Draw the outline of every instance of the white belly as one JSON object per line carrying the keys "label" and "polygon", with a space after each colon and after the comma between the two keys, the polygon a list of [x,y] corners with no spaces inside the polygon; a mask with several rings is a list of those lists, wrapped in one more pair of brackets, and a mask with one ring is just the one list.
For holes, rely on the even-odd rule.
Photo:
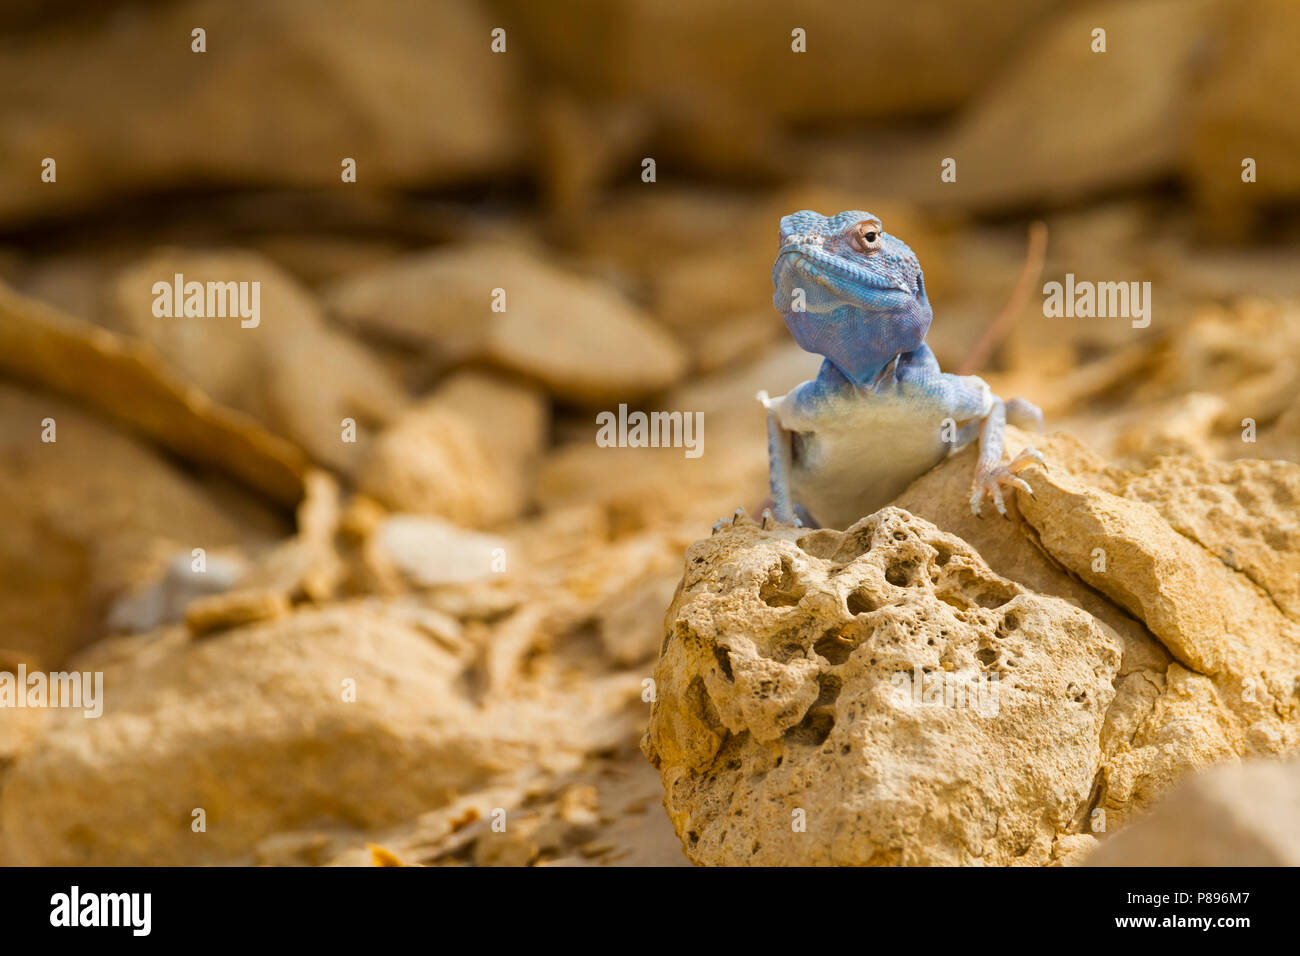
{"label": "white belly", "polygon": [[922,411],[923,404],[871,396],[867,401],[839,404],[834,415],[822,416],[815,430],[799,432],[795,439],[795,457],[790,478],[793,501],[804,506],[821,526],[843,529],[896,498],[911,482],[941,461],[952,447],[943,441],[943,416],[933,409]]}

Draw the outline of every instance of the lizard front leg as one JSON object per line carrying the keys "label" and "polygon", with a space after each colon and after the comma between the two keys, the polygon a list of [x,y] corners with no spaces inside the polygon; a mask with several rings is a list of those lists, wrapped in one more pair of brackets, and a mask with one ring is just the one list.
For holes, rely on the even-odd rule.
{"label": "lizard front leg", "polygon": [[[1002,465],[1007,405],[994,395],[991,408],[982,421],[979,436],[979,454],[970,502],[971,509],[976,516],[980,516],[983,499],[987,495],[991,495],[998,512],[1006,517],[1007,513],[1002,489],[1004,485],[1020,488],[1033,496],[1033,489],[1018,473],[1031,465],[1044,463],[1043,455],[1035,448],[1026,448],[1008,464]],[[1041,424],[1041,413],[1029,403],[1016,399],[1015,413],[1020,417],[1033,419],[1029,410],[1037,414],[1037,419]]]}
{"label": "lizard front leg", "polygon": [[792,462],[792,434],[783,428],[774,411],[769,410],[767,418],[769,466],[769,483],[775,518],[782,523],[798,525],[802,523],[794,512],[790,490],[790,473]]}
{"label": "lizard front leg", "polygon": [[[756,396],[767,410],[770,494],[772,506],[763,510],[762,521],[764,527],[772,520],[797,527],[803,526],[803,522],[796,512],[791,498],[790,475],[792,464],[792,434],[782,426],[776,411],[776,404],[765,391],[760,391]],[[733,525],[747,517],[744,508],[738,508],[729,521]],[[713,527],[714,534],[728,525],[728,518],[719,518]]]}

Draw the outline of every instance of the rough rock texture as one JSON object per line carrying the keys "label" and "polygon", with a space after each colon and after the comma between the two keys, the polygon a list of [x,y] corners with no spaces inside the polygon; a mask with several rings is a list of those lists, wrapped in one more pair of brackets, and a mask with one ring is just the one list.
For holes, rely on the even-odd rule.
{"label": "rough rock texture", "polygon": [[[970,448],[917,481],[898,501],[973,544],[997,571],[1036,589],[1065,597],[1112,626],[1124,641],[1124,658],[1102,740],[1106,758],[1094,825],[1112,829],[1175,785],[1185,773],[1237,756],[1277,756],[1300,746],[1300,633],[1287,610],[1300,564],[1289,543],[1300,531],[1300,510],[1293,502],[1300,466],[1289,462],[1242,461],[1218,464],[1190,458],[1162,458],[1137,472],[1108,466],[1065,434],[1032,438],[1047,455],[1049,468],[1028,473],[1037,498],[1016,495],[1012,523],[975,520],[961,502],[968,487],[975,451]],[[1013,453],[1030,442],[1030,436],[1009,429],[1008,449]]]}
{"label": "rough rock texture", "polygon": [[1088,866],[1300,866],[1300,761],[1277,762],[1260,760],[1211,770],[1188,780],[1130,826],[1105,840],[1085,861]]}
{"label": "rough rock texture", "polygon": [[[1141,472],[1106,465],[1066,435],[1034,440],[1047,453],[1049,468],[1027,472],[1036,497],[1016,494],[1009,521],[973,518],[965,502],[976,453],[969,448],[918,480],[898,501],[933,523],[889,507],[845,532],[729,528],[688,551],[686,576],[668,616],[666,641],[657,672],[659,698],[644,746],[664,777],[667,808],[692,860],[709,863],[776,860],[787,862],[1076,862],[1098,835],[1121,827],[1193,771],[1241,757],[1285,755],[1300,746],[1300,632],[1289,613],[1297,571],[1295,486],[1300,466],[1283,462],[1208,463],[1194,459],[1162,458]],[[1058,798],[1035,831],[1006,825],[1045,801],[1026,785],[983,797],[991,808],[1006,800],[996,838],[974,847],[962,789],[984,788],[983,764],[1005,759],[1015,740],[1034,737],[1069,704],[1073,691],[1046,709],[1008,708],[1014,684],[1001,683],[1000,739],[974,767],[953,756],[941,769],[953,772],[947,788],[915,788],[902,815],[925,806],[947,821],[935,834],[910,825],[883,839],[881,808],[853,817],[884,771],[924,774],[932,765],[887,736],[857,730],[887,717],[895,735],[906,730],[877,685],[849,680],[866,646],[869,654],[897,634],[897,590],[867,591],[849,615],[860,563],[886,560],[920,529],[978,568],[968,581],[1000,580],[998,603],[1047,602],[1054,614],[1016,615],[1021,631],[1034,623],[1053,634],[1069,621],[1075,634],[1043,664],[1024,650],[1014,651],[1016,679],[1050,698],[1076,653],[1087,653],[1089,680],[1069,679],[1098,709],[1084,738],[1063,736],[1041,746],[1035,758]],[[889,522],[902,525],[903,540],[872,550],[846,544]],[[957,755],[978,750],[967,727],[948,716],[942,737]],[[1096,631],[1123,653],[1111,662],[1077,636]],[[948,624],[945,643],[999,646]],[[939,557],[922,548],[920,607]],[[808,810],[808,834],[791,834],[788,815],[798,807]],[[824,737],[820,747],[799,752],[792,744],[812,728]],[[813,841],[813,820],[829,814],[837,826]],[[1058,754],[1061,747],[1097,748],[1097,760]],[[856,789],[844,783],[846,767],[867,768]],[[1010,429],[1008,452],[1027,444],[1027,436]],[[746,698],[756,670],[768,684]],[[836,649],[845,660],[827,689]],[[916,580],[915,568],[893,574],[900,584]],[[930,587],[939,599],[950,567]],[[1000,634],[996,613],[982,623]],[[800,772],[787,777],[792,753]],[[842,848],[879,847],[863,855]],[[751,807],[750,792],[768,801]],[[967,857],[952,848],[964,838]]]}
{"label": "rough rock texture", "polygon": [[1300,469],[1294,463],[1282,461],[1241,460],[1225,462],[1185,458],[1158,458],[1150,468],[1121,482],[1122,494],[1152,504],[1172,528],[1263,589],[1287,617],[1300,623],[1300,579],[1295,572],[1300,566]]}
{"label": "rough rock texture", "polygon": [[1120,644],[1109,628],[1062,600],[1033,593],[997,575],[966,543],[899,509],[887,508],[844,531],[762,530],[746,520],[690,548],[684,581],[669,613],[664,652],[656,672],[657,697],[644,747],[665,780],[665,805],[693,861],[717,864],[978,864],[1045,863],[1057,834],[1074,829],[1085,815],[1101,755],[1099,737],[1120,662]]}

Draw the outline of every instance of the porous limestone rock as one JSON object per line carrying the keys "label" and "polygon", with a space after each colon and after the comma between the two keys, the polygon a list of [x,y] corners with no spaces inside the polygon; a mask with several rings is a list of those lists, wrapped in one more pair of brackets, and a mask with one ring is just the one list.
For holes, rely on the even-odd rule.
{"label": "porous limestone rock", "polygon": [[969,545],[923,520],[891,506],[842,531],[761,528],[746,518],[688,549],[685,576],[667,617],[664,648],[655,675],[657,695],[643,749],[663,776],[666,807],[692,861],[711,864],[1041,864],[1049,861],[1056,836],[1081,829],[1102,757],[1099,737],[1120,662],[1120,642],[1108,627],[1062,599],[1037,594],[994,573]]}
{"label": "porous limestone rock", "polygon": [[[1070,600],[1112,627],[1123,641],[1124,656],[1102,737],[1104,771],[1091,829],[1109,833],[1195,770],[1238,757],[1284,755],[1300,748],[1300,636],[1293,615],[1300,560],[1293,543],[1300,534],[1300,465],[1281,461],[1208,462],[1188,457],[1162,457],[1140,471],[1109,466],[1068,435],[1031,436],[1047,457],[1048,467],[1025,472],[1036,496],[1015,495],[1010,505],[1011,522],[974,519],[965,503],[976,452],[969,447],[914,483],[896,502],[973,544],[996,571],[1030,588]],[[1008,428],[1008,453],[1014,454],[1031,441],[1030,435]]]}
{"label": "porous limestone rock", "polygon": [[[1034,599],[1071,607],[1116,642],[1121,660],[1090,672],[1107,687],[1071,679],[1101,705],[1086,742],[1100,752],[1076,817],[1047,814],[1041,821],[1064,821],[1048,845],[1030,839],[1031,852],[1008,854],[999,839],[962,861],[1073,864],[1107,833],[1119,831],[1193,772],[1246,757],[1277,757],[1300,751],[1300,630],[1294,620],[1300,466],[1284,461],[1211,462],[1166,456],[1137,471],[1108,465],[1067,435],[1034,436],[1049,465],[1024,472],[1035,493],[1012,495],[1008,520],[973,517],[967,502],[976,449],[968,447],[913,483],[896,503],[846,531],[758,530],[746,521],[692,547],[681,587],[671,609],[657,678],[659,698],[645,746],[664,778],[669,814],[696,862],[953,862],[963,859],[949,848],[969,832],[967,791],[983,786],[983,770],[956,759],[945,765],[957,782],[941,793],[914,787],[892,813],[944,820],[935,833],[911,826],[893,845],[879,839],[881,811],[853,817],[880,766],[914,779],[930,770],[928,754],[871,738],[840,753],[833,745],[847,718],[856,727],[845,669],[860,666],[858,645],[875,646],[876,620],[897,602],[855,598],[869,614],[847,617],[844,607],[858,580],[812,559],[854,557],[841,543],[890,520],[928,529],[932,546],[942,528],[983,571]],[[734,683],[754,668],[760,661],[780,740],[760,736],[753,718],[736,719]],[[778,817],[803,807],[812,834],[813,808],[837,821],[836,843],[798,840],[787,829],[771,829]],[[809,721],[827,731],[826,743],[789,778],[792,727]],[[1076,792],[1054,742],[1026,759],[1065,792]],[[961,755],[971,751],[968,727],[954,720],[927,742]],[[824,675],[848,619],[851,651],[829,690],[807,686]],[[1001,725],[1007,748],[1056,713],[1050,707]],[[896,734],[903,732],[882,693],[868,703]],[[869,840],[897,851],[857,857],[838,849]],[[1008,454],[1015,454],[1030,437],[1008,428]],[[1020,652],[1020,680],[1038,661]],[[759,850],[741,854],[738,841],[753,837]],[[1072,658],[1053,651],[1053,667],[1068,667]],[[1015,813],[1003,812],[997,833],[1004,834]],[[945,641],[959,643],[964,632],[949,627]],[[920,567],[937,569],[937,559],[921,558]],[[1005,756],[994,748],[985,764]]]}
{"label": "porous limestone rock", "polygon": [[[1276,566],[1255,576],[1225,562],[1226,550],[1215,551],[1182,532],[1137,493],[1160,498],[1176,525],[1185,489],[1168,480],[1168,471],[1182,472],[1212,501],[1231,493],[1233,485],[1215,483],[1197,460],[1164,460],[1147,474],[1113,476],[1133,497],[1114,493],[1058,468],[1034,480],[1035,499],[1018,494],[1018,505],[1038,544],[1066,570],[1141,621],[1174,659],[1166,668],[1144,667],[1127,675],[1117,690],[1116,712],[1108,717],[1108,755],[1098,805],[1113,827],[1166,792],[1186,774],[1239,756],[1280,756],[1300,747],[1300,627],[1282,611],[1282,599],[1269,591],[1269,577],[1279,578]],[[1248,522],[1243,533],[1221,532],[1217,544],[1249,561],[1256,532]],[[1300,466],[1278,462],[1274,473],[1300,472]],[[1277,533],[1294,534],[1294,514]],[[1271,484],[1254,482],[1256,491]],[[1272,557],[1285,561],[1286,551]]]}

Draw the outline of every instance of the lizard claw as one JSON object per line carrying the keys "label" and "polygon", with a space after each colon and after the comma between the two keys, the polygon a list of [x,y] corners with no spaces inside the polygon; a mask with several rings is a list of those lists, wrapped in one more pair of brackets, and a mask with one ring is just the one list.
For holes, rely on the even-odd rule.
{"label": "lizard claw", "polygon": [[[720,518],[713,524],[711,533],[715,534],[727,528],[746,523],[755,524],[743,506],[737,508],[731,516],[724,516]],[[760,524],[765,529],[784,526],[799,528],[804,526],[800,518],[796,514],[791,521],[781,521],[775,517],[770,507],[766,507],[762,510]]]}
{"label": "lizard claw", "polygon": [[794,515],[790,521],[783,521],[775,517],[771,508],[764,508],[761,515],[761,526],[765,529],[784,526],[798,528],[802,528],[804,525],[798,515]]}
{"label": "lizard claw", "polygon": [[997,510],[1004,518],[1008,517],[1003,491],[1004,487],[1019,488],[1034,497],[1033,489],[1025,479],[1019,477],[1018,473],[1033,465],[1045,466],[1044,456],[1037,449],[1027,448],[1005,465],[999,464],[989,469],[977,468],[970,501],[972,513],[978,517],[982,517],[981,510],[984,496],[991,496]]}
{"label": "lizard claw", "polygon": [[712,534],[716,534],[720,531],[728,527],[732,527],[743,521],[753,521],[748,516],[744,507],[738,507],[730,517],[724,516],[718,519],[712,526]]}

